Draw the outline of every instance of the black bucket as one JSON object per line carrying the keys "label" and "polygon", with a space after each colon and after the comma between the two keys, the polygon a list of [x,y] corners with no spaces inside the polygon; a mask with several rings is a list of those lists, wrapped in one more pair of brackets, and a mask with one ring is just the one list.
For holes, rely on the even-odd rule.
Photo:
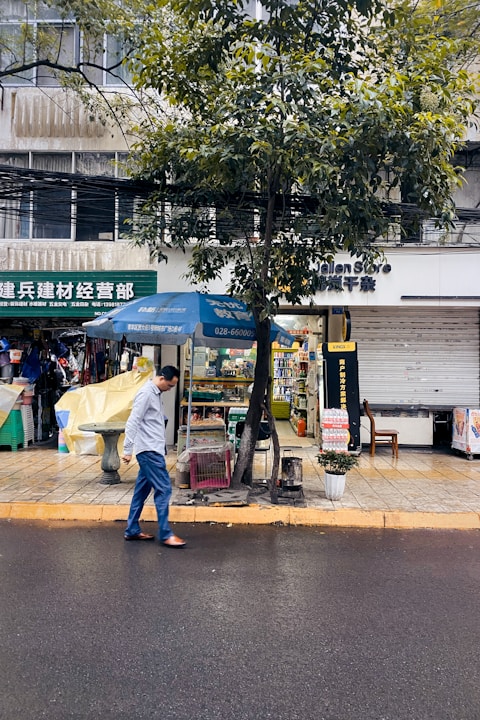
{"label": "black bucket", "polygon": [[281,457],[282,481],[282,489],[295,490],[302,488],[303,479],[302,458],[296,457]]}

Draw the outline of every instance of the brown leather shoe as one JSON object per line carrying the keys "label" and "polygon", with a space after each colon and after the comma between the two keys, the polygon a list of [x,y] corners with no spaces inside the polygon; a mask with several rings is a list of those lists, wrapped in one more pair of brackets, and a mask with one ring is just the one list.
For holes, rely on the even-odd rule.
{"label": "brown leather shoe", "polygon": [[179,548],[185,547],[186,543],[184,540],[174,535],[172,535],[164,541],[163,542],[162,544],[168,547]]}
{"label": "brown leather shoe", "polygon": [[141,532],[140,533],[133,535],[124,535],[124,539],[127,541],[146,541],[153,540],[155,539],[154,535],[149,534]]}

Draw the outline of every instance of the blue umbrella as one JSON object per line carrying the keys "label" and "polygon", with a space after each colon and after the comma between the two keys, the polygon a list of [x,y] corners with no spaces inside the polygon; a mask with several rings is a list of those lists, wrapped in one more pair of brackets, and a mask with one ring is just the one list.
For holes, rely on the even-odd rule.
{"label": "blue umbrella", "polygon": [[[256,338],[254,318],[244,302],[225,295],[204,294],[196,292],[167,292],[140,298],[119,306],[91,321],[82,323],[89,337],[101,338],[120,341],[124,338],[129,342],[160,345],[164,344],[181,345],[191,338],[192,344],[188,417],[191,416],[194,346],[245,348],[250,347]],[[276,323],[272,323],[270,339],[290,348],[293,342],[293,337]],[[187,426],[186,446],[189,447],[190,437],[190,420]]]}

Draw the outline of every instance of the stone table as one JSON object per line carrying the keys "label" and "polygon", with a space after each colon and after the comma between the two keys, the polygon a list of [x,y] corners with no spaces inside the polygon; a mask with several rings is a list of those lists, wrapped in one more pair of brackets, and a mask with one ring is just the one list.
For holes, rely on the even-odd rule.
{"label": "stone table", "polygon": [[78,425],[80,431],[100,433],[104,441],[104,450],[101,463],[103,474],[100,480],[101,484],[117,484],[121,482],[118,470],[120,466],[120,459],[117,446],[119,437],[125,430],[125,423],[117,422],[105,422],[101,423],[89,423]]}

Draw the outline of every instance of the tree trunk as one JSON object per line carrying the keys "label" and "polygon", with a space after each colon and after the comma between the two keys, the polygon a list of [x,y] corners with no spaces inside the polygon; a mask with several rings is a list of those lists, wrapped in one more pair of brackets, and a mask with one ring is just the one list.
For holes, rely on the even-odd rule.
{"label": "tree trunk", "polygon": [[232,479],[232,487],[239,488],[242,483],[252,485],[254,455],[260,423],[266,403],[266,396],[270,371],[270,329],[271,325],[270,318],[262,320],[256,320],[257,344],[257,358],[255,367],[254,382],[249,406],[241,439],[238,457]]}
{"label": "tree trunk", "polygon": [[273,447],[273,460],[271,474],[268,483],[268,488],[270,492],[271,500],[273,504],[278,504],[278,479],[280,460],[280,444],[274,418],[271,412],[270,403],[266,409],[266,413],[269,425]]}
{"label": "tree trunk", "polygon": [[273,233],[273,223],[275,211],[275,199],[279,184],[278,172],[274,170],[270,175],[268,183],[269,193],[265,222],[264,241],[264,253],[256,299],[253,303],[251,308],[255,319],[257,347],[257,359],[255,369],[253,389],[245,422],[245,428],[242,434],[237,461],[232,480],[232,486],[238,488],[242,482],[251,485],[252,483],[254,456],[260,422],[263,412],[268,408],[267,415],[271,430],[273,427],[274,461],[269,485],[272,493],[273,472],[276,464],[278,475],[279,449],[278,437],[275,430],[273,417],[270,412],[270,403],[268,395],[270,388],[269,382],[271,362],[271,343],[270,338],[271,322],[270,317],[259,319],[265,306],[263,293],[266,285],[269,271],[269,262]]}

